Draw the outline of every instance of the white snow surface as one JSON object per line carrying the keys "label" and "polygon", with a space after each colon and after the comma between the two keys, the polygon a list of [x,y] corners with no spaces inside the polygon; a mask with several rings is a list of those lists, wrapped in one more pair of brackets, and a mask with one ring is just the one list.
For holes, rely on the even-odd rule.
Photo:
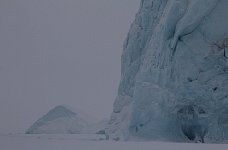
{"label": "white snow surface", "polygon": [[123,142],[107,141],[103,140],[103,137],[96,135],[67,135],[30,135],[17,134],[13,135],[0,135],[0,149],[3,150],[140,150],[152,150],[150,149],[157,150],[198,150],[227,150],[228,145],[222,144],[198,144],[200,143],[193,144],[173,143],[151,142]]}
{"label": "white snow surface", "polygon": [[189,142],[199,141],[208,143],[213,142],[219,143],[228,140],[228,49],[228,0],[141,0],[141,5],[134,22],[132,24],[124,45],[121,65],[121,79],[117,97],[115,101],[112,115],[107,128],[110,138],[117,140],[136,140],[134,139],[151,140]]}

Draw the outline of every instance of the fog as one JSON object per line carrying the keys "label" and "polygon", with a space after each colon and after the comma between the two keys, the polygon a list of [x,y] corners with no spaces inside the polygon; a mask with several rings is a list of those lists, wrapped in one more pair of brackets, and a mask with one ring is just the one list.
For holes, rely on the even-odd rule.
{"label": "fog", "polygon": [[112,107],[117,91],[120,78],[120,61],[123,42],[126,37],[131,24],[138,9],[140,0],[37,0],[1,0],[0,3],[0,133],[17,132],[23,132],[36,120],[43,115],[49,110],[57,105],[65,104],[85,111],[99,119],[110,116],[112,111]]}

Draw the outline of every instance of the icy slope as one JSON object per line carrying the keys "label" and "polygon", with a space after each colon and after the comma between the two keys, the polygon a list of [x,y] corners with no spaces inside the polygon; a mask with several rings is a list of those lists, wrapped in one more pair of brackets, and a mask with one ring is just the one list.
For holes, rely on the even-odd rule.
{"label": "icy slope", "polygon": [[51,110],[45,115],[34,123],[26,132],[28,134],[71,134],[80,133],[84,131],[84,132],[88,131],[85,129],[90,126],[93,122],[87,119],[89,118],[84,115],[80,115],[82,114],[79,112],[76,113],[69,109],[64,106],[57,106]]}
{"label": "icy slope", "polygon": [[117,98],[115,102],[112,116],[107,130],[113,139],[145,139],[175,141],[185,141],[218,142],[228,139],[228,52],[228,0],[142,0],[140,9],[136,16],[124,45],[124,50],[122,56],[122,75]]}

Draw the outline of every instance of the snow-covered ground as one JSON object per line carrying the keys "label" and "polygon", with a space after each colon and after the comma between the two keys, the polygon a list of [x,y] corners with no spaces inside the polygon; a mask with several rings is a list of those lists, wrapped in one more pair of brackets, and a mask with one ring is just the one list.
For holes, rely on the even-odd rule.
{"label": "snow-covered ground", "polygon": [[222,144],[194,144],[174,143],[152,142],[123,142],[105,141],[103,135],[46,135],[30,135],[18,134],[6,135],[1,134],[0,137],[0,149],[3,150],[228,150],[228,145]]}

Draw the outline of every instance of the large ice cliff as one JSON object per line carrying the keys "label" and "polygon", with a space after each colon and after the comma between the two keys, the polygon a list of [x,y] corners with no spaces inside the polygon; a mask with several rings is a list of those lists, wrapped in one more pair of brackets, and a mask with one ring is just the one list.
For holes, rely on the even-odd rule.
{"label": "large ice cliff", "polygon": [[113,111],[107,130],[110,138],[117,140],[152,140],[175,141],[221,142],[228,139],[228,0],[141,0],[140,8],[132,25],[124,44],[124,48],[122,56],[121,77],[117,98],[116,98]]}

